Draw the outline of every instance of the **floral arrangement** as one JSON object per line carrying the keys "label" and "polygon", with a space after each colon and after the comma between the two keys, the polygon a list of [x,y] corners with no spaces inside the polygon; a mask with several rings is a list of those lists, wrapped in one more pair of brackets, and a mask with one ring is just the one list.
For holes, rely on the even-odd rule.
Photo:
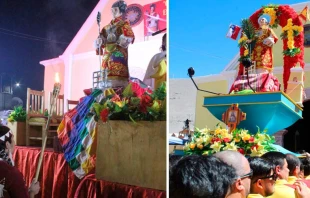
{"label": "floral arrangement", "polygon": [[14,109],[10,114],[7,120],[9,122],[25,122],[26,120],[26,116],[27,116],[26,112],[23,108],[22,106],[16,106],[18,107],[14,107]]}
{"label": "floral arrangement", "polygon": [[292,22],[292,20],[291,18],[287,20],[287,24],[286,26],[282,28],[282,32],[281,35],[282,39],[287,38],[288,41],[287,42],[288,49],[284,50],[283,53],[285,55],[293,57],[294,56],[299,53],[300,53],[300,48],[296,48],[294,45],[294,37],[299,35],[303,30],[303,26],[294,26]]}
{"label": "floral arrangement", "polygon": [[215,130],[211,130],[207,128],[201,129],[196,128],[193,137],[191,141],[185,144],[184,149],[185,154],[192,154],[209,155],[220,151],[229,150],[239,151],[241,154],[253,156],[260,156],[267,152],[276,150],[272,145],[275,141],[274,136],[269,136],[266,131],[260,132],[260,130],[254,135],[250,134],[248,130],[240,129],[236,129],[231,133],[228,132],[228,130],[217,126]]}
{"label": "floral arrangement", "polygon": [[[304,39],[303,24],[298,14],[293,8],[287,5],[267,5],[256,11],[253,15],[248,18],[255,30],[259,28],[258,19],[261,15],[265,14],[269,14],[271,18],[269,23],[270,28],[277,28],[279,24],[282,28],[282,32],[281,37],[283,41],[283,50],[284,68],[283,76],[284,88],[285,91],[287,87],[287,82],[289,78],[290,74],[290,69],[299,63],[302,68],[304,67],[304,45],[303,47]],[[246,38],[242,33],[241,40],[239,40],[240,53],[241,61],[240,59],[239,75],[243,74],[242,56],[243,57],[248,55],[248,49],[245,44]]]}
{"label": "floral arrangement", "polygon": [[166,120],[166,84],[164,83],[156,90],[152,92],[151,90],[147,89],[141,88],[138,83],[132,82],[124,89],[124,91],[120,94],[115,93],[113,89],[105,90],[104,95],[105,97],[98,103],[93,103],[93,110],[96,114],[98,119],[100,118],[103,122],[107,122],[109,120],[130,120],[134,122],[139,121],[161,121]]}

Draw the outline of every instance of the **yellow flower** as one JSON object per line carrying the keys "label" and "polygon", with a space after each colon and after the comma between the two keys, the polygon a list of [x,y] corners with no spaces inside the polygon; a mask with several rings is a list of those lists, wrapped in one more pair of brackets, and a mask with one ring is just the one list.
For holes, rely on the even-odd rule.
{"label": "yellow flower", "polygon": [[207,145],[211,142],[212,138],[211,136],[207,135],[206,135],[202,138],[205,145]]}
{"label": "yellow flower", "polygon": [[241,141],[242,140],[238,137],[239,138],[234,138],[234,141],[237,143]]}
{"label": "yellow flower", "polygon": [[294,50],[294,45],[288,45],[288,48],[292,50],[293,48]]}
{"label": "yellow flower", "polygon": [[220,150],[223,146],[221,143],[222,142],[214,142],[214,144],[213,144],[209,147],[213,149],[213,152],[219,152]]}
{"label": "yellow flower", "polygon": [[238,43],[242,43],[242,42],[247,40],[248,39],[246,35],[244,33],[243,35],[238,41]]}
{"label": "yellow flower", "polygon": [[190,143],[189,147],[191,148],[189,149],[193,149],[191,150],[195,149],[196,145],[195,143]]}
{"label": "yellow flower", "polygon": [[233,137],[233,136],[230,132],[229,134],[227,130],[223,132],[222,132],[221,136],[222,134],[222,138],[227,138],[232,139]]}
{"label": "yellow flower", "polygon": [[249,50],[247,48],[244,52],[244,56],[247,56],[249,54]]}
{"label": "yellow flower", "polygon": [[204,146],[202,144],[198,144],[197,147],[201,150],[202,150]]}
{"label": "yellow flower", "polygon": [[203,138],[199,137],[201,138],[198,138],[194,141],[198,144],[204,143],[203,142]]}
{"label": "yellow flower", "polygon": [[255,139],[255,143],[261,142],[265,141],[266,137],[265,134],[257,134],[257,137]]}
{"label": "yellow flower", "polygon": [[251,137],[251,135],[249,134],[247,134],[243,136],[242,139],[244,142],[249,140]]}
{"label": "yellow flower", "polygon": [[298,32],[302,32],[303,30],[303,26],[298,26],[297,29]]}
{"label": "yellow flower", "polygon": [[276,19],[276,10],[275,12],[274,8],[264,8],[263,12],[266,14],[269,14],[271,18],[270,19],[270,23],[268,24],[273,25]]}
{"label": "yellow flower", "polygon": [[251,152],[250,156],[253,157],[258,156],[259,157],[263,154],[260,150],[259,152],[256,148],[252,149],[251,148]]}
{"label": "yellow flower", "polygon": [[230,150],[237,151],[237,148],[239,147],[236,146],[234,141],[230,143],[226,143],[226,147],[223,148],[223,150]]}
{"label": "yellow flower", "polygon": [[205,128],[202,129],[196,128],[196,131],[198,131],[203,134],[208,134],[210,130],[211,129]]}
{"label": "yellow flower", "polygon": [[218,128],[214,131],[215,135],[221,134],[221,130],[222,129]]}

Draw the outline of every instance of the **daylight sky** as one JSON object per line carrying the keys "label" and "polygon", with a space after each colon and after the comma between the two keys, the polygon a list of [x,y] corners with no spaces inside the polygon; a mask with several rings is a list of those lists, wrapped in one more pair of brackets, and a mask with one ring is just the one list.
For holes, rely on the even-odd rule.
{"label": "daylight sky", "polygon": [[174,0],[170,0],[169,7],[169,46],[169,78],[187,78],[187,69],[194,66],[195,72],[195,76],[202,76],[220,73],[225,67],[234,57],[239,52],[237,40],[226,38],[226,34],[230,23],[240,25],[241,19],[246,18],[250,16],[263,5],[272,4],[293,4],[305,2],[300,0],[264,0],[246,1],[236,0],[232,1],[228,0],[218,0],[214,1],[206,0],[184,1]]}

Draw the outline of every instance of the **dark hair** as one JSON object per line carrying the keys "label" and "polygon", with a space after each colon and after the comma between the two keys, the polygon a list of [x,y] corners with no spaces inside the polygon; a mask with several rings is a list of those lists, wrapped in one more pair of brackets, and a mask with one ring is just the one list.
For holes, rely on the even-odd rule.
{"label": "dark hair", "polygon": [[237,176],[235,169],[221,161],[214,156],[210,156],[190,155],[182,158],[172,169],[169,181],[169,197],[174,198],[205,198],[209,197],[216,198],[224,198],[228,192],[229,188],[234,182],[236,180]]}
{"label": "dark hair", "polygon": [[282,169],[284,165],[284,161],[286,158],[285,154],[284,154],[280,152],[275,151],[272,151],[268,152],[262,155],[261,157],[268,160],[269,161],[275,166],[278,166],[279,165],[281,169]]}
{"label": "dark hair", "polygon": [[250,166],[253,171],[253,175],[251,179],[251,182],[252,184],[257,181],[257,179],[265,177],[270,175],[271,171],[273,170],[275,166],[269,161],[265,159],[258,157],[252,157],[248,159]]}
{"label": "dark hair", "polygon": [[112,9],[114,7],[118,7],[121,13],[124,14],[126,11],[127,5],[125,1],[121,0],[117,1],[112,5]]}
{"label": "dark hair", "polygon": [[10,130],[11,129],[6,126],[0,125],[0,137],[1,137],[4,136],[4,141],[3,142],[0,138],[0,151],[6,149],[6,142],[12,143],[11,142],[12,138],[12,134],[11,133],[7,135],[9,136],[5,136],[3,135],[6,135]]}
{"label": "dark hair", "polygon": [[293,176],[293,173],[297,166],[300,167],[301,163],[301,161],[294,155],[290,154],[286,154],[286,159],[288,164],[289,174],[291,176]]}
{"label": "dark hair", "polygon": [[171,175],[173,167],[181,160],[183,156],[179,155],[173,155],[173,154],[169,156],[169,175]]}
{"label": "dark hair", "polygon": [[[162,51],[166,51],[166,33],[165,33],[162,38],[162,46],[161,47]],[[165,44],[164,46],[164,42],[165,40]]]}
{"label": "dark hair", "polygon": [[305,177],[310,175],[310,158],[307,157],[307,158],[302,159],[301,161],[303,165],[304,171],[304,175]]}
{"label": "dark hair", "polygon": [[151,4],[150,7],[151,8],[152,6],[155,10],[156,6],[155,4]]}

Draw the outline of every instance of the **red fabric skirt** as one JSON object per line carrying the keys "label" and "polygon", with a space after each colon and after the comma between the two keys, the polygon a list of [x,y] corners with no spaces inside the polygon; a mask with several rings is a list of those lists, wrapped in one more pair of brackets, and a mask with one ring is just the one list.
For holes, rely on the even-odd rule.
{"label": "red fabric skirt", "polygon": [[[96,180],[94,174],[90,174],[81,180],[75,176],[69,167],[62,154],[56,153],[51,150],[47,149],[44,153],[42,168],[39,179],[41,189],[36,198],[71,198],[75,197],[80,198],[93,198],[100,197],[106,198],[110,197],[125,198],[165,198],[167,192],[134,186],[125,185],[101,180]],[[16,146],[13,156],[15,163],[15,165],[23,175],[28,188],[32,180],[35,176],[36,169],[40,154],[40,148],[26,147],[20,147]]]}
{"label": "red fabric skirt", "polygon": [[[249,74],[249,82],[252,88],[257,92],[262,92],[279,91],[280,89],[280,84],[277,78],[273,75],[269,73],[265,73],[261,74]],[[232,91],[239,92],[237,91],[242,91],[248,89],[250,90],[251,89],[249,85],[248,84],[247,75],[239,75],[236,79],[234,83],[233,83],[229,92],[230,94]]]}

